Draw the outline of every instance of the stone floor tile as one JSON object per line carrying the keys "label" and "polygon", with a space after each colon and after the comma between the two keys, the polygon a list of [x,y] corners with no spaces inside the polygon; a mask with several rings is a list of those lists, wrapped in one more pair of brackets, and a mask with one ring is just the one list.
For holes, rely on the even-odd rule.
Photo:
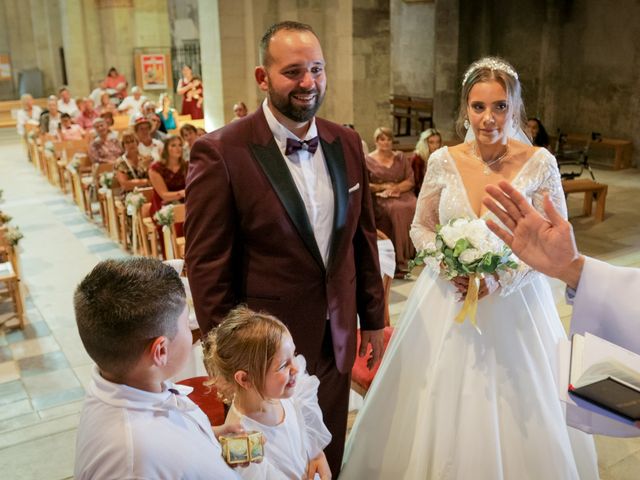
{"label": "stone floor tile", "polygon": [[600,461],[599,463],[605,468],[609,468],[621,461],[630,455],[640,452],[640,438],[619,438],[595,435],[594,438]]}
{"label": "stone floor tile", "polygon": [[75,441],[76,435],[74,430],[70,429],[53,435],[10,447],[0,450],[0,463],[6,471],[11,472],[11,480],[59,480],[72,478],[75,452]]}
{"label": "stone floor tile", "polygon": [[[42,421],[15,431],[9,431],[0,433],[0,452],[12,446],[23,444],[71,430],[75,431],[79,422],[80,414],[73,414],[62,417],[46,421]],[[51,454],[47,452],[42,451],[40,453],[42,458]],[[39,477],[42,478],[51,478],[49,477]]]}
{"label": "stone floor tile", "polygon": [[53,336],[44,336],[46,337],[35,338],[14,343],[9,345],[13,353],[14,359],[18,360],[24,358],[40,355],[59,350],[60,348]]}
{"label": "stone floor tile", "polygon": [[25,389],[30,397],[34,399],[41,396],[62,392],[80,387],[80,383],[72,369],[68,368],[44,374],[25,377],[22,379]]}
{"label": "stone floor tile", "polygon": [[56,339],[61,349],[64,353],[69,363],[72,367],[76,367],[91,364],[93,364],[93,362],[87,353],[83,345],[74,321],[73,326],[58,328],[52,331],[53,335]]}
{"label": "stone floor tile", "polygon": [[23,383],[19,380],[15,380],[13,381],[4,383],[0,383],[0,407],[6,404],[14,402],[29,397],[24,387]]}
{"label": "stone floor tile", "polygon": [[10,418],[5,419],[0,421],[0,432],[15,430],[28,426],[32,425],[41,421],[41,418],[36,411],[32,411],[25,414]]}
{"label": "stone floor tile", "polygon": [[38,410],[38,415],[41,419],[46,420],[72,414],[80,413],[84,404],[84,398],[81,399],[50,408]]}
{"label": "stone floor tile", "polygon": [[29,399],[25,398],[16,402],[10,403],[3,405],[0,411],[0,420],[5,420],[11,418],[17,417],[25,414],[33,412],[34,410]]}
{"label": "stone floor tile", "polygon": [[71,402],[75,402],[79,400],[84,399],[86,394],[84,388],[81,386],[71,389],[57,391],[45,394],[36,395],[30,398],[33,406],[36,410],[42,410],[67,404]]}
{"label": "stone floor tile", "polygon": [[0,363],[0,385],[6,382],[11,382],[20,379],[19,368],[16,361],[10,361],[6,362]]}
{"label": "stone floor tile", "polygon": [[7,341],[10,343],[14,343],[25,340],[42,337],[50,335],[50,330],[45,321],[42,320],[34,322],[32,317],[32,322],[28,323],[23,330],[17,330],[6,334]]}
{"label": "stone floor tile", "polygon": [[628,456],[619,462],[606,469],[611,478],[617,480],[638,480],[640,477],[640,454],[636,453]]}
{"label": "stone floor tile", "polygon": [[7,346],[0,346],[0,363],[7,362],[13,360],[13,355],[10,348]]}
{"label": "stone floor tile", "polygon": [[37,375],[67,368],[70,366],[63,352],[58,351],[36,356],[24,358],[17,361],[22,378]]}
{"label": "stone floor tile", "polygon": [[92,374],[94,366],[93,361],[89,364],[76,367],[72,368],[80,381],[83,387],[87,390],[92,378]]}

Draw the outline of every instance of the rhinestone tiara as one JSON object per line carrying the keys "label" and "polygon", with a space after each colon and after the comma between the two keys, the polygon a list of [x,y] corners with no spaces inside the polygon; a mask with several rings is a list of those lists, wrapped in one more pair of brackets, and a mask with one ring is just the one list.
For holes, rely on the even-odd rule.
{"label": "rhinestone tiara", "polygon": [[474,71],[484,68],[487,68],[493,71],[502,71],[518,80],[519,78],[517,73],[510,64],[496,57],[485,57],[471,64],[471,65],[463,76],[462,85],[466,84],[469,77]]}

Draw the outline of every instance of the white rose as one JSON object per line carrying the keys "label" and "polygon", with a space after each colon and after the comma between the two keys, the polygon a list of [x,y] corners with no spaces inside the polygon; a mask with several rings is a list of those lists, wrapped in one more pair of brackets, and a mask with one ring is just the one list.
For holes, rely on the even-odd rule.
{"label": "white rose", "polygon": [[458,258],[460,262],[465,264],[469,264],[482,257],[483,253],[477,249],[473,248],[469,248],[461,253]]}

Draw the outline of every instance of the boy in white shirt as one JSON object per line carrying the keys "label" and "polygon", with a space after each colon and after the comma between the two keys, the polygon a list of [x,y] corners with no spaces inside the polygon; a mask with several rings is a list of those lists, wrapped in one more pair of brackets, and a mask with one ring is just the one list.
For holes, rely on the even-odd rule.
{"label": "boy in white shirt", "polygon": [[[77,323],[82,342],[96,364],[78,428],[74,478],[79,479],[239,479],[238,475],[224,462],[216,436],[226,432],[239,431],[238,427],[211,427],[206,416],[187,396],[191,388],[174,384],[167,380],[180,371],[190,354],[192,340],[183,284],[173,268],[153,259],[133,258],[102,261],[76,288],[74,303]],[[260,465],[251,464],[251,470],[256,469],[256,478],[274,478],[267,472],[260,471]]]}

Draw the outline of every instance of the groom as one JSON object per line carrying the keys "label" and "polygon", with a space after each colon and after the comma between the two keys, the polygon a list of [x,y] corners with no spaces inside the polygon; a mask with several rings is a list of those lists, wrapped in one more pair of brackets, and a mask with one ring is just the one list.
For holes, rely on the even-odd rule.
{"label": "groom", "polygon": [[259,88],[268,94],[264,103],[255,112],[199,139],[192,148],[186,193],[186,263],[198,321],[204,334],[216,326],[230,309],[240,302],[277,316],[289,327],[298,351],[306,357],[308,370],[320,378],[318,397],[325,423],[334,437],[325,451],[334,476],[339,472],[345,438],[351,370],[356,354],[357,314],[362,330],[361,357],[369,343],[373,349],[371,364],[381,358],[384,300],[378,261],[375,228],[367,176],[360,139],[355,132],[314,116],[326,91],[325,63],[318,38],[308,25],[284,21],[269,28],[260,44],[261,64],[254,72]]}

